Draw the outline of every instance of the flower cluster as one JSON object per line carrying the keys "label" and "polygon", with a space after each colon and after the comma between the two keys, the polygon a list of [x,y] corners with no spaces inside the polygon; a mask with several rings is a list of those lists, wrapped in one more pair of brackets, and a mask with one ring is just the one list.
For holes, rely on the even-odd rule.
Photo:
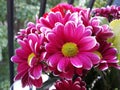
{"label": "flower cluster", "polygon": [[20,46],[20,47],[16,49],[15,53],[16,53],[11,59],[13,62],[18,64],[17,69],[17,74],[15,78],[15,80],[21,79],[23,87],[27,85],[32,86],[33,85],[37,87],[41,87],[42,85],[42,75],[41,77],[42,72],[49,73],[59,77],[61,80],[57,81],[55,85],[56,89],[57,90],[61,90],[65,89],[72,90],[86,90],[86,85],[84,81],[82,81],[82,79],[87,73],[89,71],[93,68],[97,68],[102,71],[106,70],[110,67],[114,67],[120,70],[120,66],[118,64],[117,55],[116,57],[117,52],[116,48],[112,47],[112,43],[107,42],[108,39],[113,37],[114,34],[111,30],[108,25],[101,25],[100,19],[96,17],[97,16],[91,17],[91,11],[88,9],[73,6],[68,4],[62,3],[63,4],[59,4],[53,8],[52,8],[50,12],[44,14],[41,18],[37,19],[35,24],[31,22],[28,23],[27,28],[23,29],[21,29],[18,33],[16,37],[17,41]]}
{"label": "flower cluster", "polygon": [[72,80],[60,80],[62,81],[58,80],[55,85],[56,89],[54,90],[64,90],[62,89],[69,90],[86,90],[85,85],[86,85],[84,81],[81,80],[81,78],[78,78],[76,79],[74,81]]}
{"label": "flower cluster", "polygon": [[118,6],[113,5],[111,6],[104,7],[100,8],[96,8],[94,11],[94,14],[97,16],[101,16],[105,17],[110,21],[114,20],[115,19],[119,19],[120,17],[120,6],[116,7]]}

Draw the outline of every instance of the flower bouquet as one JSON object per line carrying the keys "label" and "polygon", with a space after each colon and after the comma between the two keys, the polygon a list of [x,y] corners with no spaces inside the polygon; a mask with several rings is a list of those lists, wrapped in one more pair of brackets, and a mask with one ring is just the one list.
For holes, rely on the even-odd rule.
{"label": "flower bouquet", "polygon": [[[108,89],[99,89],[102,90],[108,90],[112,88],[107,83],[108,76],[110,76],[113,68],[120,70],[120,65],[118,64],[119,60],[118,60],[120,53],[120,43],[118,38],[120,34],[119,28],[120,24],[120,7],[114,6],[110,6],[102,8],[98,8],[91,10],[87,8],[77,7],[64,3],[61,3],[51,9],[50,12],[45,13],[42,17],[36,19],[36,23],[30,22],[28,23],[27,28],[20,30],[15,37],[20,47],[15,50],[15,55],[11,58],[12,62],[17,63],[17,75],[15,76],[15,80],[21,80],[22,87],[28,86],[32,87],[33,85],[41,90],[48,90],[53,84],[55,90],[85,90],[90,89],[99,90],[96,86],[104,85]],[[45,74],[49,76],[49,79],[44,83],[42,79],[42,74]]]}

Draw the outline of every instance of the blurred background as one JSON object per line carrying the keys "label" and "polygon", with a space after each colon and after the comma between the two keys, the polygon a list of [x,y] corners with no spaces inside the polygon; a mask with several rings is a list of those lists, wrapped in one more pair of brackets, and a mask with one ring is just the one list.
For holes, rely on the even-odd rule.
{"label": "blurred background", "polygon": [[[9,77],[10,77],[9,72],[9,66],[8,49],[8,45],[7,28],[7,0],[0,0],[0,90],[9,90],[10,86],[10,82]],[[25,28],[27,23],[28,22],[30,21],[35,22],[35,19],[36,15],[39,15],[40,7],[40,0],[14,0],[14,34],[15,36],[17,31],[18,32],[20,28]],[[47,0],[46,11],[46,12],[50,10],[49,9],[61,2],[67,2],[67,0]],[[74,0],[74,5],[77,6],[87,7],[89,0]],[[107,2],[107,0],[96,0],[96,1],[93,8],[97,7],[101,7],[106,6]],[[14,48],[17,48],[18,46],[15,40],[14,41]]]}

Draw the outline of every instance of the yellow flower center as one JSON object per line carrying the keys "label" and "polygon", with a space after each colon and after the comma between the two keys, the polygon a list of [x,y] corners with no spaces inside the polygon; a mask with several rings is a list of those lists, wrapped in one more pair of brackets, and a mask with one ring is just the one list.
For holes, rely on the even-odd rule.
{"label": "yellow flower center", "polygon": [[78,52],[78,48],[76,44],[71,42],[67,42],[69,43],[65,43],[62,47],[62,54],[67,57],[71,57],[76,55]]}
{"label": "yellow flower center", "polygon": [[28,56],[28,65],[31,66],[31,62],[33,58],[35,55],[36,54],[32,53]]}
{"label": "yellow flower center", "polygon": [[102,58],[102,54],[98,51],[93,52],[98,55],[100,58],[101,60]]}

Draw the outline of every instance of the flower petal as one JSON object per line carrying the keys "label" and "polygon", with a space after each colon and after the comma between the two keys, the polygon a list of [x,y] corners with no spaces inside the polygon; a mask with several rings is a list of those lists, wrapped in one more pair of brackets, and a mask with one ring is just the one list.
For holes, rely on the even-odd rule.
{"label": "flower petal", "polygon": [[83,51],[90,50],[96,46],[97,42],[95,38],[95,37],[88,36],[83,38],[82,38],[79,43],[80,47],[80,49],[78,50]]}
{"label": "flower petal", "polygon": [[108,64],[106,63],[101,63],[98,68],[103,71],[108,69]]}
{"label": "flower petal", "polygon": [[75,38],[79,40],[80,40],[83,35],[85,29],[84,25],[81,24],[76,28],[75,33]]}
{"label": "flower petal", "polygon": [[55,14],[56,13],[50,12],[48,16],[48,19],[51,26],[54,27],[55,23],[59,20],[58,19]]}
{"label": "flower petal", "polygon": [[58,52],[58,49],[55,47],[57,46],[52,43],[48,43],[48,45],[47,43],[45,47],[47,52],[50,53],[54,53]]}
{"label": "flower petal", "polygon": [[39,79],[35,79],[31,80],[32,84],[36,87],[40,87],[39,88],[42,86],[42,81],[43,83],[41,76]]}
{"label": "flower petal", "polygon": [[118,63],[119,61],[115,59],[111,59],[107,60],[107,63]]}
{"label": "flower petal", "polygon": [[17,56],[21,58],[22,59],[27,59],[28,57],[28,55],[23,49],[19,48],[17,50],[16,48],[16,52],[15,50]]}
{"label": "flower petal", "polygon": [[85,55],[89,57],[93,64],[98,64],[100,62],[100,58],[95,54],[94,53],[84,52]]}
{"label": "flower petal", "polygon": [[70,58],[71,63],[74,67],[79,68],[81,68],[83,65],[80,59],[76,57],[72,57],[74,58]]}
{"label": "flower petal", "polygon": [[20,45],[25,52],[26,50],[26,53],[30,53],[32,51],[28,50],[30,49],[29,46],[25,41],[18,39],[17,41]]}
{"label": "flower petal", "polygon": [[42,24],[42,25],[47,27],[52,28],[52,26],[50,24],[45,18],[41,17],[40,20],[40,21]]}
{"label": "flower petal", "polygon": [[58,66],[57,65],[61,57],[62,56],[58,53],[57,53],[53,55],[48,58],[49,62],[48,60],[48,64],[52,67]]}
{"label": "flower petal", "polygon": [[22,70],[21,72],[17,73],[18,74],[14,77],[14,81],[21,79],[27,72],[26,73],[27,69]]}
{"label": "flower petal", "polygon": [[[74,36],[75,24],[71,21],[70,21],[65,24],[64,33],[66,37],[66,39],[70,39],[71,41],[71,38],[72,40]],[[69,40],[68,40],[68,41],[69,41]]]}
{"label": "flower petal", "polygon": [[11,59],[12,62],[16,63],[20,63],[24,62],[24,59],[21,59],[17,56],[12,56]]}
{"label": "flower petal", "polygon": [[88,57],[83,54],[81,54],[80,53],[79,58],[83,64],[83,68],[88,69],[86,70],[90,70],[91,69],[93,65],[91,61]]}
{"label": "flower petal", "polygon": [[69,64],[69,58],[62,58],[58,63],[57,67],[58,71],[62,72],[66,72],[65,71]]}
{"label": "flower petal", "polygon": [[28,40],[32,40],[33,44],[35,44],[38,40],[39,42],[38,36],[36,34],[32,33],[28,35]]}
{"label": "flower petal", "polygon": [[38,65],[35,67],[30,68],[30,74],[31,78],[35,79],[39,79],[40,78],[42,73],[42,69],[41,65]]}
{"label": "flower petal", "polygon": [[20,72],[24,70],[24,69],[28,69],[29,67],[27,62],[23,62],[25,63],[19,63],[17,68],[17,72]]}

